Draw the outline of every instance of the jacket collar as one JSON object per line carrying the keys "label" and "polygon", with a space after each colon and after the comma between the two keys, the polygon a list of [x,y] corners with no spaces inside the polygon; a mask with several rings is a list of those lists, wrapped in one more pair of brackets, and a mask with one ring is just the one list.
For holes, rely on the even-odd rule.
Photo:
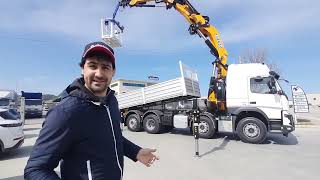
{"label": "jacket collar", "polygon": [[108,87],[107,93],[105,97],[98,97],[96,96],[84,86],[84,79],[82,78],[78,78],[66,88],[62,94],[61,100],[62,99],[68,95],[78,97],[85,100],[93,102],[95,105],[99,105],[108,104],[110,97],[114,95],[114,91],[112,90]]}

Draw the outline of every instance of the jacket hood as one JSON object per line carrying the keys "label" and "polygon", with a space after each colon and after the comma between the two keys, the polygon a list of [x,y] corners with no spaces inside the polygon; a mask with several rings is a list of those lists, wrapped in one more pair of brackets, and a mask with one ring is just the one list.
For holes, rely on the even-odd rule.
{"label": "jacket hood", "polygon": [[61,99],[65,98],[67,96],[75,96],[88,101],[93,101],[93,102],[105,104],[110,96],[114,95],[114,91],[112,90],[108,87],[107,93],[105,97],[100,97],[96,96],[90,91],[85,87],[84,79],[83,78],[79,78],[75,80],[61,93]]}

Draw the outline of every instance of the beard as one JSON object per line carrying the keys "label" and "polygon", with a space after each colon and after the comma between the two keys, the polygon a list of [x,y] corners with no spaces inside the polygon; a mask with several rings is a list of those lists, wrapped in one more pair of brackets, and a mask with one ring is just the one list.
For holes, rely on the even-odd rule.
{"label": "beard", "polygon": [[106,96],[106,94],[108,87],[110,83],[109,84],[109,80],[104,80],[104,82],[100,82],[92,81],[91,82],[88,86],[86,83],[86,86],[94,95],[102,97],[100,96]]}
{"label": "beard", "polygon": [[106,91],[107,91],[108,86],[107,83],[96,85],[98,84],[94,83],[91,85],[91,90],[94,92],[100,93]]}

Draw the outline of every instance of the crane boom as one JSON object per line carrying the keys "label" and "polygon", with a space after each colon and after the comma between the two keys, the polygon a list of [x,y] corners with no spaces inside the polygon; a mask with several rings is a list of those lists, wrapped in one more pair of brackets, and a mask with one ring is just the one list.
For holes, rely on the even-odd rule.
{"label": "crane boom", "polygon": [[225,102],[225,92],[216,92],[221,90],[221,86],[224,86],[227,73],[227,66],[228,54],[220,35],[217,29],[209,23],[209,17],[201,15],[191,4],[188,0],[121,0],[118,6],[122,6],[123,8],[127,6],[132,7],[156,7],[156,4],[161,3],[165,3],[167,9],[173,8],[177,10],[190,24],[189,28],[189,32],[191,35],[198,34],[205,42],[209,48],[211,53],[215,56],[215,61],[211,64],[213,64],[213,70],[212,75],[209,86],[208,99],[209,104],[211,107],[210,109],[217,111],[225,110],[226,105]]}

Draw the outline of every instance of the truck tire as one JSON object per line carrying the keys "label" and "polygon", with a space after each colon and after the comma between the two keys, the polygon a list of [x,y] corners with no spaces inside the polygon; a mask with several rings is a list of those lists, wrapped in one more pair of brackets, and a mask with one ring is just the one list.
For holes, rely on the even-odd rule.
{"label": "truck tire", "polygon": [[237,126],[236,130],[238,135],[243,142],[255,144],[259,144],[263,142],[266,138],[267,134],[267,129],[265,124],[260,120],[254,117],[247,117],[242,119],[241,119]]}
{"label": "truck tire", "polygon": [[146,116],[143,121],[143,126],[145,131],[152,134],[156,134],[160,132],[161,128],[160,119],[154,114],[150,114]]}
{"label": "truck tire", "polygon": [[126,119],[126,124],[129,130],[135,132],[141,131],[142,127],[141,126],[140,119],[137,114],[133,114],[129,115]]}
{"label": "truck tire", "polygon": [[208,139],[212,138],[215,133],[215,130],[214,125],[212,120],[206,116],[200,116],[199,133],[199,137],[202,138]]}

